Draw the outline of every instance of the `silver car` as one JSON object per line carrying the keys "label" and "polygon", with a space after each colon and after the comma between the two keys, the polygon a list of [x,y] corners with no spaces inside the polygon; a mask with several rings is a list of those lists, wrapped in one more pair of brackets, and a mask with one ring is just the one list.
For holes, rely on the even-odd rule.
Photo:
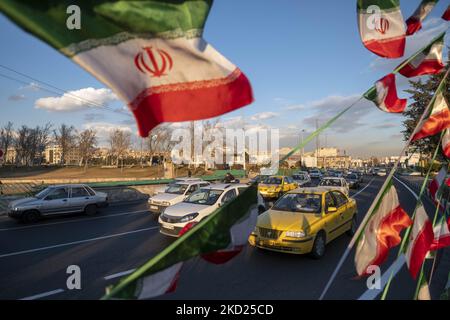
{"label": "silver car", "polygon": [[106,193],[95,191],[87,185],[77,184],[71,185],[59,185],[51,186],[39,192],[33,197],[19,199],[11,202],[8,207],[8,216],[15,219],[28,223],[35,222],[44,216],[72,213],[83,212],[88,215],[94,215],[99,207],[104,207],[108,205],[108,198]]}

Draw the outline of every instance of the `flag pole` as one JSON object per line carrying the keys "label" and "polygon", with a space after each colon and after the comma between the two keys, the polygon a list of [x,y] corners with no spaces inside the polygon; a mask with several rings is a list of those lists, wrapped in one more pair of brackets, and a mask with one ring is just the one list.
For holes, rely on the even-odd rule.
{"label": "flag pole", "polygon": [[[419,131],[420,125],[428,114],[434,101],[436,96],[436,92],[440,89],[449,73],[450,67],[445,74],[443,79],[437,89],[433,97],[428,104],[418,122],[414,130],[411,134],[407,142],[400,153],[398,158],[381,188],[371,205],[347,247],[337,265],[326,285],[319,298],[319,300],[322,300],[329,289],[336,276],[342,265],[345,260],[358,239],[368,220],[371,216],[376,205],[379,201],[383,192],[397,169],[400,161],[401,156],[406,152],[415,134]],[[414,55],[405,61],[405,64],[410,62],[416,55]]]}

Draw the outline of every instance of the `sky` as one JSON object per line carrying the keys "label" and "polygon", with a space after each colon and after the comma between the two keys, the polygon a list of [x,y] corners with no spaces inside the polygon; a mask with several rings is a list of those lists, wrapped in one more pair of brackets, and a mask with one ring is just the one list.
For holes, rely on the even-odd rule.
{"label": "sky", "polygon": [[[371,53],[362,45],[357,28],[356,0],[335,1],[277,0],[216,0],[209,15],[203,37],[222,54],[239,67],[249,78],[254,92],[255,102],[248,106],[221,116],[219,121],[232,126],[251,128],[278,128],[280,132],[280,147],[287,147],[298,143],[303,129],[305,136],[314,130],[317,120],[320,125],[357,99],[376,81],[388,73],[406,57],[425,45],[436,35],[447,29],[448,23],[440,18],[449,2],[441,0],[426,19],[422,30],[408,38],[405,56],[400,59],[382,59]],[[11,120],[17,128],[22,125],[34,126],[52,122],[55,127],[64,122],[79,129],[93,128],[98,132],[100,143],[105,143],[108,132],[114,128],[130,131],[138,140],[136,126],[124,103],[118,100],[112,92],[87,72],[46,44],[26,33],[0,14],[0,64],[79,96],[108,106],[107,109],[85,104],[69,96],[45,91],[36,86],[34,82],[0,67],[0,127]],[[370,102],[362,100],[320,136],[320,146],[337,147],[353,157],[361,157],[397,155],[402,148],[402,115],[383,113]],[[402,12],[405,19],[411,15],[420,1],[401,1]],[[409,97],[402,91],[408,87],[408,81],[400,76],[397,80],[400,98]],[[1,75],[22,79],[22,83],[5,78]],[[312,142],[305,150],[311,150],[316,144]],[[448,35],[445,39],[446,46],[450,45]]]}

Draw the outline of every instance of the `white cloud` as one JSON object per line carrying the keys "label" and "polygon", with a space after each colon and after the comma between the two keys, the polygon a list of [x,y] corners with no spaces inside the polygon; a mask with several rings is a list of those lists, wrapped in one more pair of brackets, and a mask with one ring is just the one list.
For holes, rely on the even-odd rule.
{"label": "white cloud", "polygon": [[90,87],[68,92],[59,97],[49,97],[41,98],[35,101],[35,108],[42,109],[49,111],[62,112],[83,110],[89,108],[95,108],[101,105],[104,105],[112,101],[117,100],[117,98],[111,90],[105,88],[97,89],[91,87]]}
{"label": "white cloud", "polygon": [[299,105],[291,105],[284,108],[284,110],[291,111],[296,111],[303,110],[305,109],[305,105],[301,104],[297,104]]}
{"label": "white cloud", "polygon": [[104,145],[108,140],[110,133],[117,129],[127,132],[130,132],[131,134],[136,133],[136,130],[134,129],[130,126],[122,124],[111,123],[105,122],[90,122],[83,124],[83,129],[90,129],[95,130],[100,145]]}
{"label": "white cloud", "polygon": [[253,122],[254,121],[266,120],[271,119],[276,117],[280,114],[273,112],[260,112],[262,113],[258,113],[251,116],[250,118]]}

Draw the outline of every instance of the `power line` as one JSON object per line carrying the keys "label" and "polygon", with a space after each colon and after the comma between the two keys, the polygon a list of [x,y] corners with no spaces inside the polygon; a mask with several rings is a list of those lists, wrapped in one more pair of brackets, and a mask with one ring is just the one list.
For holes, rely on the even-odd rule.
{"label": "power line", "polygon": [[[109,106],[90,100],[84,98],[76,95],[63,89],[61,89],[53,85],[46,82],[42,81],[16,70],[6,66],[0,64],[0,67],[4,69],[17,74],[21,76],[29,79],[35,82],[40,83],[53,89],[55,89],[51,90],[40,85],[35,83],[35,85],[38,89],[46,91],[53,94],[61,95],[61,93],[65,94],[65,95],[78,100],[92,106],[106,109],[116,113],[122,114],[131,117],[129,113],[109,107]],[[27,85],[31,84],[30,83],[14,77],[0,73],[0,77],[1,76],[12,81],[15,81]],[[53,91],[55,90],[60,91],[58,92]]]}

